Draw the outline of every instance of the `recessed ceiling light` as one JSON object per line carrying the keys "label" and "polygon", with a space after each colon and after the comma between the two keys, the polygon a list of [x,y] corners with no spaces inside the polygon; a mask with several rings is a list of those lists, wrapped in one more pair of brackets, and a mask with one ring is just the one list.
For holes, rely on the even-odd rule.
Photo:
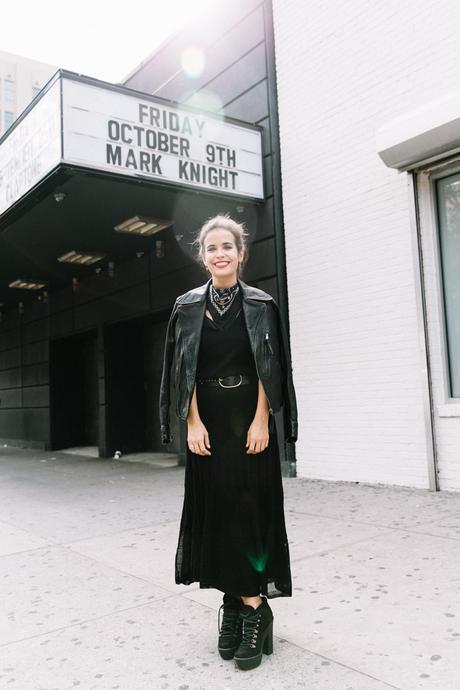
{"label": "recessed ceiling light", "polygon": [[73,264],[90,265],[95,263],[99,261],[107,255],[101,253],[93,254],[89,254],[72,250],[61,256],[56,259],[60,262],[64,262]]}
{"label": "recessed ceiling light", "polygon": [[115,226],[114,227],[115,231],[123,233],[146,236],[154,234],[170,226],[172,222],[149,217],[135,216],[130,218]]}
{"label": "recessed ceiling light", "polygon": [[14,288],[34,290],[42,289],[47,283],[43,283],[32,281],[18,279],[8,284],[10,288]]}

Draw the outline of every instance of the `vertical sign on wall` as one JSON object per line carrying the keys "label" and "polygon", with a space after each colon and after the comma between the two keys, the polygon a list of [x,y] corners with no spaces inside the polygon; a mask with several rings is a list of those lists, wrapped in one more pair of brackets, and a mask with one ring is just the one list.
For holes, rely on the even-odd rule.
{"label": "vertical sign on wall", "polygon": [[3,141],[0,145],[0,215],[27,192],[61,161],[60,87],[59,79],[43,96],[28,113],[11,131],[6,133]]}

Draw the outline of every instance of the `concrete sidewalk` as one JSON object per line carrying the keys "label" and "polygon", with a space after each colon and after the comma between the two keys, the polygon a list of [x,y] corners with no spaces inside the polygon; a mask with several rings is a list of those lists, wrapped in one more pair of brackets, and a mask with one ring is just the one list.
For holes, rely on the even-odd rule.
{"label": "concrete sidewalk", "polygon": [[10,448],[0,449],[0,493],[1,641],[0,688],[24,690],[82,690],[233,689],[382,690],[386,688],[460,690],[460,494],[434,493],[423,490],[284,478],[285,506],[293,582],[293,597],[270,600],[274,615],[274,654],[253,671],[243,672],[217,654],[217,611],[222,599],[218,591],[174,584],[174,559],[183,495],[184,468],[89,458],[55,452],[48,453]]}

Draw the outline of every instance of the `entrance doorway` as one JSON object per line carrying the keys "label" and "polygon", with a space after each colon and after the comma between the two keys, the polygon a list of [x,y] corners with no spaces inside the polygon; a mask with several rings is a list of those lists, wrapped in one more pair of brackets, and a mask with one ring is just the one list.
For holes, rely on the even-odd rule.
{"label": "entrance doorway", "polygon": [[144,362],[143,324],[134,322],[130,322],[107,326],[104,337],[105,345],[106,407],[106,447],[108,455],[113,455],[117,450],[124,454],[139,452],[147,449]]}
{"label": "entrance doorway", "polygon": [[99,408],[97,358],[97,332],[92,330],[84,333],[50,342],[50,405],[51,427],[51,448],[55,450],[65,448],[80,446],[99,446]]}
{"label": "entrance doorway", "polygon": [[[179,453],[180,447],[179,423],[174,412],[171,416],[171,424],[174,441],[167,449],[161,442],[159,411],[159,396],[167,321],[164,314],[160,314],[111,325],[106,327],[104,335],[106,392],[106,454],[111,457],[118,450],[124,455],[132,453]],[[175,403],[172,399],[172,410]]]}

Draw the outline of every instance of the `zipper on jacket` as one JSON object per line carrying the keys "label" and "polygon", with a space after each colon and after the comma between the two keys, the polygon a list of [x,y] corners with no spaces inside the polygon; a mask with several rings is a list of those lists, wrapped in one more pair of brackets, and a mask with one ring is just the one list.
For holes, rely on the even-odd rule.
{"label": "zipper on jacket", "polygon": [[[272,355],[274,354],[273,350],[270,343],[269,337],[269,333],[267,332],[266,331],[264,339]],[[267,396],[267,399],[269,403],[269,412],[272,416],[273,415],[273,411],[271,407],[270,403]]]}
{"label": "zipper on jacket", "polygon": [[[243,304],[243,310],[244,318],[250,339],[251,344],[251,348],[253,353],[257,375],[259,380],[261,380],[260,373],[257,364],[257,349],[256,344],[251,338],[251,332],[248,325],[247,316],[246,311],[244,307],[244,301]],[[257,329],[257,327],[262,316],[262,311],[261,311],[254,326],[254,333]],[[269,411],[270,415],[274,415],[274,413],[268,396],[265,392],[269,406]],[[265,341],[268,336],[268,331],[265,335]],[[265,311],[267,307],[266,307],[265,303],[263,306]]]}
{"label": "zipper on jacket", "polygon": [[264,366],[265,372],[268,377],[271,373],[271,363],[269,351],[273,355],[273,351],[269,339],[269,332],[265,332],[264,337],[264,352],[263,350]]}
{"label": "zipper on jacket", "polygon": [[266,342],[271,353],[273,355],[274,353],[269,340],[269,334],[267,331],[265,334],[265,342]]}

